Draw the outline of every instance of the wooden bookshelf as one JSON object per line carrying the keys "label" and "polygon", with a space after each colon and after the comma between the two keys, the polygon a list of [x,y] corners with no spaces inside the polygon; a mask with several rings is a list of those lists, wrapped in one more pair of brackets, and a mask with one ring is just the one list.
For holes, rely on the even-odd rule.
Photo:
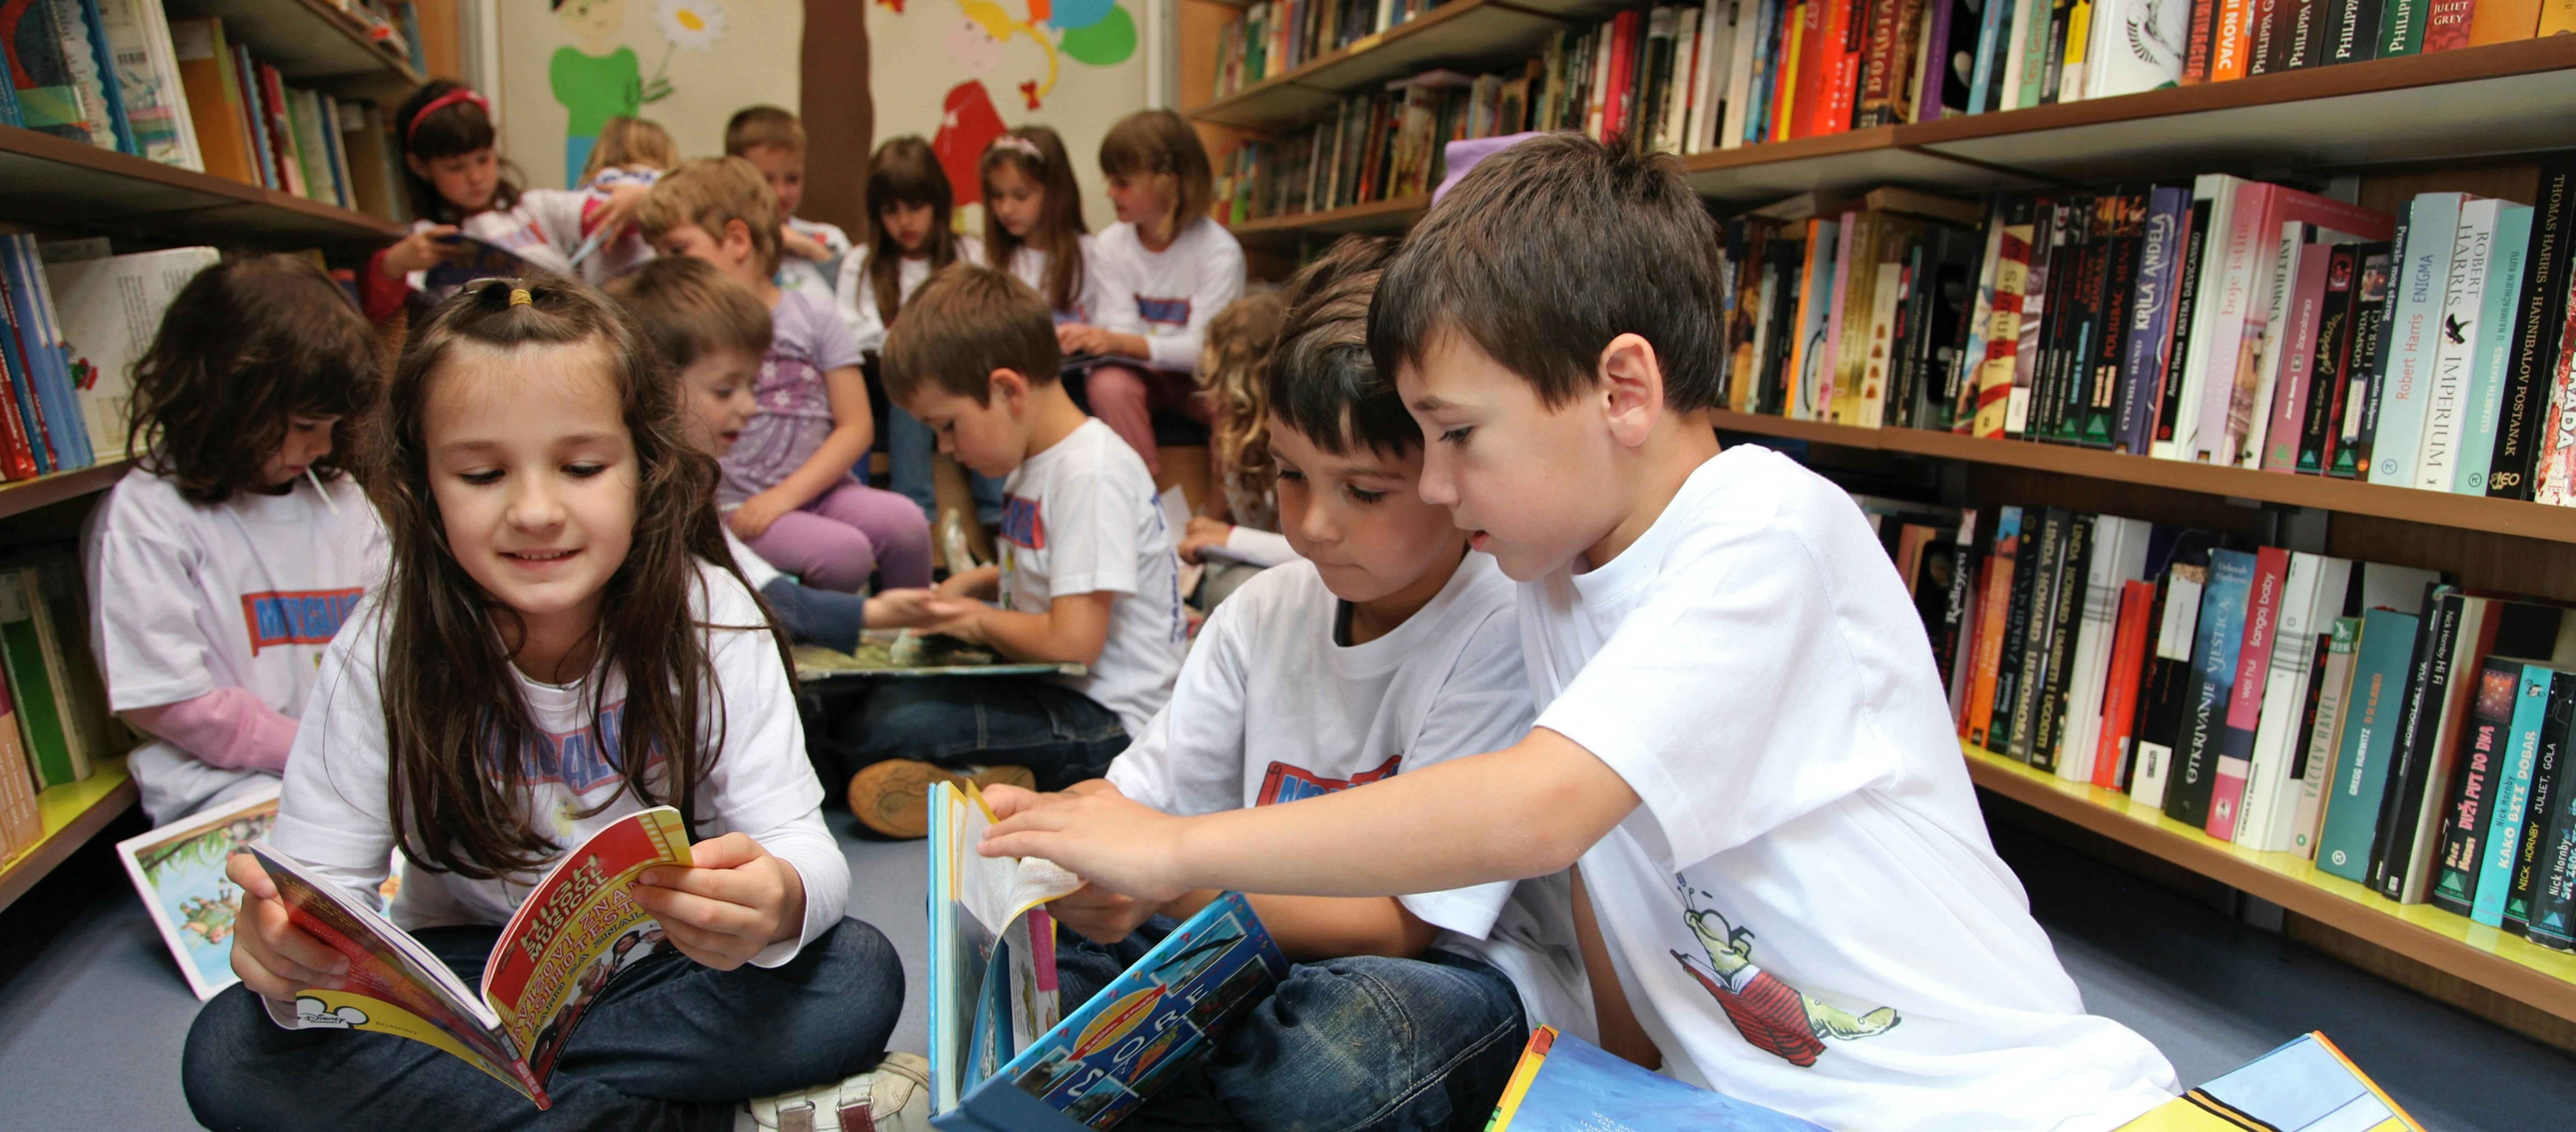
{"label": "wooden bookshelf", "polygon": [[97,762],[91,778],[38,792],[43,834],[35,845],[0,863],[0,909],[5,909],[139,799],[137,788],[128,774],[124,757],[120,756]]}
{"label": "wooden bookshelf", "polygon": [[1188,109],[1188,116],[1206,123],[1257,130],[1276,130],[1295,126],[1332,107],[1345,95],[1442,65],[1490,67],[1534,55],[1551,33],[1614,8],[1594,0],[1449,0],[1406,22],[1314,58],[1297,67]]}
{"label": "wooden bookshelf", "polygon": [[106,489],[122,478],[132,468],[132,459],[119,456],[85,468],[46,474],[33,479],[0,484],[0,518],[5,518],[69,499]]}
{"label": "wooden bookshelf", "polygon": [[165,0],[170,18],[220,17],[228,41],[248,47],[254,57],[277,68],[284,78],[297,85],[319,85],[359,94],[392,94],[397,99],[425,81],[404,52],[391,41],[374,39],[367,24],[332,0]]}
{"label": "wooden bookshelf", "polygon": [[1231,225],[1228,230],[1241,242],[1293,242],[1296,237],[1330,238],[1348,233],[1400,235],[1431,205],[1428,193],[1372,202],[1331,210],[1257,219]]}
{"label": "wooden bookshelf", "polygon": [[55,229],[75,229],[163,244],[211,243],[222,247],[250,243],[275,248],[384,243],[400,237],[406,229],[388,220],[316,202],[299,196],[176,167],[36,131],[0,126],[0,216],[37,222]]}
{"label": "wooden bookshelf", "polygon": [[2311,861],[2287,852],[2259,852],[2219,840],[2114,791],[2066,781],[2021,762],[1964,744],[1970,778],[1982,789],[2013,800],[2555,1016],[2576,1022],[2576,955],[2548,950],[2514,935],[2423,904],[2403,905],[2315,868]]}

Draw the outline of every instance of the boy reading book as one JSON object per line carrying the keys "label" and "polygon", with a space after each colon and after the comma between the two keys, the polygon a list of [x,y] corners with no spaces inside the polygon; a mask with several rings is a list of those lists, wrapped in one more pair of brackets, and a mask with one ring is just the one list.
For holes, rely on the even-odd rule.
{"label": "boy reading book", "polygon": [[[1367,307],[1389,244],[1351,236],[1290,280],[1283,297],[1290,309],[1266,378],[1282,529],[1301,558],[1253,578],[1212,615],[1183,667],[1171,701],[1100,781],[1074,790],[1112,789],[1165,813],[1194,814],[1295,801],[1511,743],[1530,722],[1512,584],[1440,509],[1418,498],[1422,436],[1366,353]],[[1151,1123],[1190,1123],[1189,1113],[1221,1108],[1260,1128],[1481,1129],[1508,1079],[1531,1020],[1590,1028],[1562,876],[1523,884],[1493,883],[1393,898],[1251,897],[1253,907],[1295,965],[1269,1001],[1139,1111]],[[1157,903],[1090,889],[1054,902],[1050,911],[1092,942],[1063,941],[1057,959],[1069,1003],[1105,982],[1217,893],[1205,890]]]}
{"label": "boy reading book", "polygon": [[2174,1093],[2174,1072],[2152,1045],[2115,1023],[2087,1015],[2011,873],[1992,851],[1954,737],[1929,648],[1900,581],[1846,494],[1783,457],[1755,446],[1720,451],[1707,413],[1720,397],[1712,223],[1669,157],[1620,152],[1573,134],[1528,140],[1477,165],[1426,218],[1382,278],[1371,315],[1371,349],[1428,438],[1420,487],[1514,578],[1538,725],[1519,743],[1294,804],[1178,818],[1104,791],[1040,804],[1013,797],[983,851],[1047,857],[1100,886],[1154,900],[1201,888],[1349,896],[1436,890],[1547,874],[1580,862],[1575,908],[1605,1042],[1682,1079],[1834,1128],[2088,1131],[2114,1128]]}

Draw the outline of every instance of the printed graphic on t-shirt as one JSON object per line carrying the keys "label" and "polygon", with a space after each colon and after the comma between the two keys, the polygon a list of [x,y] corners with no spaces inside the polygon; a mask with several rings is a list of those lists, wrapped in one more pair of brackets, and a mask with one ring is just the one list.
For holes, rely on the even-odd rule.
{"label": "printed graphic on t-shirt", "polygon": [[1388,778],[1397,773],[1403,756],[1399,754],[1391,757],[1375,769],[1355,774],[1347,779],[1327,778],[1302,768],[1276,761],[1269,763],[1255,806],[1263,806],[1320,796]]}
{"label": "printed graphic on t-shirt", "polygon": [[253,656],[265,647],[300,644],[329,644],[365,591],[361,588],[302,591],[273,591],[244,594],[241,599]]}
{"label": "printed graphic on t-shirt", "polygon": [[[1669,952],[1715,999],[1742,1036],[1753,1045],[1801,1067],[1812,1067],[1826,1050],[1825,1038],[1847,1041],[1875,1036],[1895,1027],[1902,1019],[1893,1008],[1884,1006],[1857,1016],[1800,991],[1752,962],[1753,930],[1733,925],[1716,910],[1692,907],[1684,912],[1685,921],[1699,941],[1706,959],[1676,951]],[[1676,882],[1688,905],[1692,900],[1692,890],[1677,875]]]}
{"label": "printed graphic on t-shirt", "polygon": [[1000,536],[1013,544],[1033,550],[1046,550],[1045,530],[1038,501],[1013,494],[1005,494]]}
{"label": "printed graphic on t-shirt", "polygon": [[570,731],[540,735],[523,763],[521,782],[528,785],[559,783],[578,795],[598,784],[618,778],[623,772],[619,764],[624,703],[623,699],[600,710],[595,728],[578,728]]}
{"label": "printed graphic on t-shirt", "polygon": [[1136,295],[1135,300],[1140,319],[1146,323],[1184,327],[1188,325],[1192,308],[1192,299],[1188,296],[1161,298]]}

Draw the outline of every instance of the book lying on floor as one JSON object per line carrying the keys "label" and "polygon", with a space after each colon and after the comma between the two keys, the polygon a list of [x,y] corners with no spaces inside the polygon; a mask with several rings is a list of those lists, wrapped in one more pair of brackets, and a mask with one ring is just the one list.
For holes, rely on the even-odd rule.
{"label": "book lying on floor", "polygon": [[855,652],[846,653],[816,645],[798,645],[793,650],[798,679],[805,682],[852,678],[919,677],[931,676],[1084,675],[1084,665],[1068,662],[1008,662],[992,651],[940,634],[917,634],[910,631],[871,630],[864,632]]}
{"label": "book lying on floor", "polygon": [[1826,1132],[1816,1124],[1655,1073],[1548,1025],[1534,1031],[1485,1132],[1644,1132],[1667,1129],[1718,1129],[1727,1132]]}
{"label": "book lying on floor", "polygon": [[1113,1127],[1200,1057],[1288,972],[1288,964],[1242,894],[1227,893],[1191,917],[1101,991],[963,1096],[959,1106],[933,1115],[932,1126],[950,1132],[1102,1132]]}
{"label": "book lying on floor", "polygon": [[241,895],[225,874],[229,857],[267,834],[277,815],[279,791],[274,783],[240,798],[117,843],[116,852],[191,988],[202,1002],[239,980],[231,966],[232,938]]}
{"label": "book lying on floor", "polygon": [[360,1029],[388,1033],[429,1044],[473,1064],[529,1097],[541,1109],[551,1106],[544,1087],[563,1042],[608,983],[657,949],[672,949],[659,924],[635,901],[630,888],[643,869],[693,863],[685,826],[678,811],[665,805],[628,815],[569,852],[532,888],[491,952],[478,992],[465,986],[433,953],[369,906],[262,842],[250,845],[286,903],[293,922],[348,958],[344,990],[308,990],[290,1007],[266,999],[271,1019],[287,1029]]}
{"label": "book lying on floor", "polygon": [[2270,1132],[2425,1132],[2321,1033],[2310,1032],[2123,1125],[2118,1132],[2234,1132],[2258,1128]]}
{"label": "book lying on floor", "polygon": [[933,1112],[954,1108],[961,1093],[990,1076],[1015,1054],[1058,1023],[1060,1012],[1054,957],[1054,922],[1041,904],[1082,888],[1081,879],[1042,858],[986,858],[974,849],[995,819],[973,783],[964,790],[945,782],[934,785],[928,797],[929,1035]]}

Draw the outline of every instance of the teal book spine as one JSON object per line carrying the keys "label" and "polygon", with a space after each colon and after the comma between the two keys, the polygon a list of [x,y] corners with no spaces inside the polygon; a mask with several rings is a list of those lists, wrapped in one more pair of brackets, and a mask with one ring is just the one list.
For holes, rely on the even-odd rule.
{"label": "teal book spine", "polygon": [[2356,883],[2365,883],[2371,844],[2377,828],[2388,763],[2403,712],[2405,687],[2421,618],[2387,609],[2367,610],[2350,690],[2345,698],[2346,725],[2319,837],[2317,864],[2328,873]]}
{"label": "teal book spine", "polygon": [[2501,928],[2515,862],[2521,844],[2542,725],[2547,709],[2554,670],[2541,665],[2524,665],[2516,692],[2503,764],[2470,915],[2473,922]]}
{"label": "teal book spine", "polygon": [[2424,26],[2427,15],[2428,0],[2383,0],[2378,58],[2387,58],[2420,53],[2424,35]]}

